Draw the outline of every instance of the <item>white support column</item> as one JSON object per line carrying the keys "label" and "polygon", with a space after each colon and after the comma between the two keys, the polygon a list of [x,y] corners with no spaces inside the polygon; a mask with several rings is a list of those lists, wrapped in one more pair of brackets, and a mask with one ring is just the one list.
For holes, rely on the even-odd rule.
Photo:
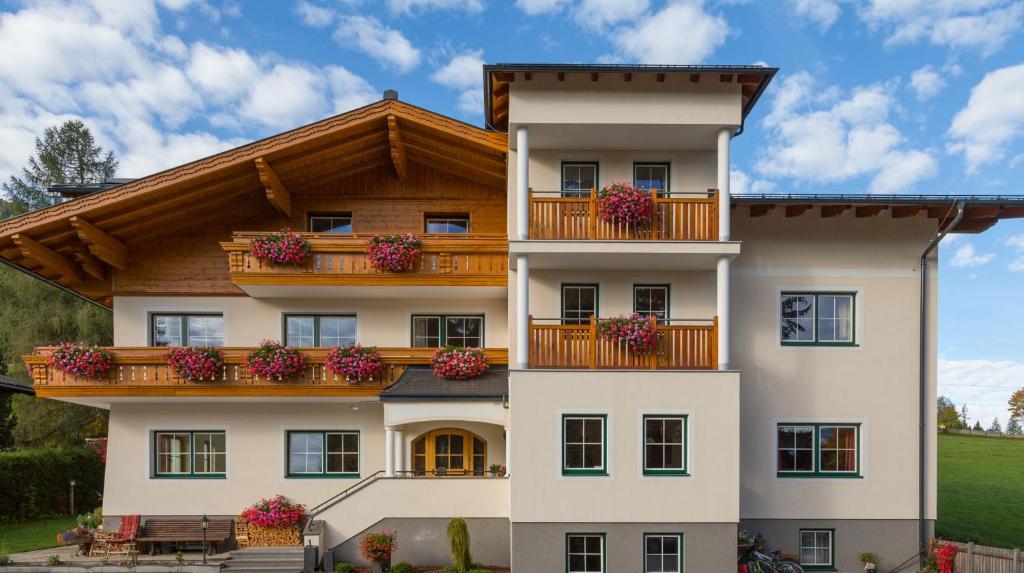
{"label": "white support column", "polygon": [[717,262],[717,286],[716,291],[718,326],[718,369],[724,370],[729,368],[730,360],[729,350],[730,314],[730,260],[726,257],[720,257]]}
{"label": "white support column", "polygon": [[396,430],[394,432],[394,439],[395,443],[394,447],[395,453],[395,469],[399,476],[404,476],[404,471],[407,470],[406,464],[405,447],[405,434],[404,430]]}
{"label": "white support column", "polygon": [[517,255],[516,260],[517,267],[516,272],[517,277],[516,298],[516,364],[519,369],[528,369],[529,344],[529,264],[527,255]]}
{"label": "white support column", "polygon": [[511,433],[512,429],[510,425],[505,427],[505,461],[506,475],[511,476],[512,460],[512,437]]}
{"label": "white support column", "polygon": [[385,445],[386,449],[385,462],[385,473],[386,477],[394,477],[395,473],[395,458],[394,435],[394,429],[390,426],[385,426]]}
{"label": "white support column", "polygon": [[517,144],[516,155],[516,172],[517,176],[516,195],[517,239],[528,240],[529,218],[529,160],[530,154],[527,126],[517,126],[516,131],[516,140]]}
{"label": "white support column", "polygon": [[719,219],[719,241],[730,241],[731,231],[730,227],[731,215],[730,176],[730,145],[733,132],[731,128],[723,128],[718,132],[717,151],[717,184],[719,195],[718,199]]}

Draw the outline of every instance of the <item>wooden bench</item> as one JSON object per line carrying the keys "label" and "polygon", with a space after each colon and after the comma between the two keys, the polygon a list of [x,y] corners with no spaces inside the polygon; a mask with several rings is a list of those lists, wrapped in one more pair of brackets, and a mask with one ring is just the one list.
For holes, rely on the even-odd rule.
{"label": "wooden bench", "polygon": [[[202,543],[204,539],[204,533],[199,520],[173,519],[146,519],[136,540],[139,543],[149,543],[151,554],[157,554],[162,543],[178,543],[195,542]],[[205,535],[207,545],[204,549],[210,554],[214,553],[218,544],[228,541],[232,536],[233,519],[210,519]]]}

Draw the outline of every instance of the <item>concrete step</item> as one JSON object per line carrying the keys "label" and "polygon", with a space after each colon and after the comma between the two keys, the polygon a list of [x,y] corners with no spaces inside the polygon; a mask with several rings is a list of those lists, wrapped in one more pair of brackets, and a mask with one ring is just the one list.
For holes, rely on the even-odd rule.
{"label": "concrete step", "polygon": [[242,567],[236,566],[228,566],[221,570],[232,572],[230,573],[302,573],[304,567],[300,566],[270,566],[266,567],[252,566],[246,566]]}
{"label": "concrete step", "polygon": [[304,551],[302,547],[284,547],[282,548],[247,548],[230,552],[230,558],[226,560],[224,568],[232,573],[300,573],[304,567]]}

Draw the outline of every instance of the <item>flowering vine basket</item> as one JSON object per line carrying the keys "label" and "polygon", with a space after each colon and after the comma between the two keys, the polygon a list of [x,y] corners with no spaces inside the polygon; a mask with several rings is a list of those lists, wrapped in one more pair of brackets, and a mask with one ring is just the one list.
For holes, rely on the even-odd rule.
{"label": "flowering vine basket", "polygon": [[50,365],[61,371],[78,377],[92,379],[102,379],[109,373],[113,366],[113,354],[96,346],[89,346],[79,343],[66,342],[57,345],[50,356]]}
{"label": "flowering vine basket", "polygon": [[263,547],[284,546],[302,546],[301,528],[306,515],[305,506],[292,502],[280,494],[270,499],[261,499],[256,503],[244,509],[240,515],[240,519],[248,524],[249,546]]}
{"label": "flowering vine basket", "polygon": [[281,381],[296,377],[306,369],[306,358],[299,350],[293,347],[284,345],[279,342],[265,339],[256,350],[246,356],[245,361],[246,367],[255,375],[271,380]]}
{"label": "flowering vine basket", "polygon": [[650,191],[639,188],[630,183],[621,181],[602,188],[598,193],[598,215],[602,220],[612,223],[641,224],[648,223],[653,219],[654,211],[653,197]]}
{"label": "flowering vine basket", "polygon": [[465,380],[474,378],[481,375],[488,370],[485,353],[480,349],[473,347],[463,347],[449,345],[436,351],[432,357],[433,370],[436,375],[445,380]]}
{"label": "flowering vine basket", "polygon": [[171,349],[167,356],[167,364],[178,376],[188,381],[214,381],[223,374],[224,362],[223,356],[218,349],[210,347],[176,347]]}
{"label": "flowering vine basket", "polygon": [[363,535],[360,540],[360,553],[363,559],[384,565],[387,568],[390,564],[391,558],[393,554],[398,548],[398,541],[397,532],[389,530],[385,530],[380,532],[369,532]]}
{"label": "flowering vine basket", "polygon": [[380,376],[384,369],[384,365],[379,354],[374,347],[364,347],[357,344],[348,346],[332,348],[326,356],[324,366],[332,373],[340,376],[344,376],[349,383],[355,383],[365,379],[372,380]]}
{"label": "flowering vine basket", "polygon": [[412,268],[416,259],[422,252],[422,241],[413,234],[409,233],[405,235],[376,235],[368,242],[366,253],[372,265],[379,270],[396,273],[406,271]]}
{"label": "flowering vine basket", "polygon": [[305,263],[310,254],[310,243],[298,233],[292,233],[287,228],[277,233],[271,233],[258,236],[251,242],[250,249],[253,256],[260,260],[276,264],[301,265]]}
{"label": "flowering vine basket", "polygon": [[598,334],[602,339],[612,342],[625,344],[630,349],[636,352],[649,352],[653,350],[657,341],[657,333],[656,320],[652,317],[645,316],[638,313],[630,315],[598,320]]}

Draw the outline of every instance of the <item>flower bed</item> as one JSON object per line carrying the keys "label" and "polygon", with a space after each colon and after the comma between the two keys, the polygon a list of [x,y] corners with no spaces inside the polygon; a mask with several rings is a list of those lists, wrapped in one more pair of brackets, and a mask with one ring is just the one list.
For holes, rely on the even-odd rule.
{"label": "flower bed", "polygon": [[363,559],[380,564],[389,565],[392,556],[398,547],[397,531],[385,530],[380,532],[370,532],[363,535],[360,539],[360,553]]}
{"label": "flower bed", "polygon": [[188,381],[215,380],[223,374],[224,362],[223,356],[219,350],[211,347],[176,347],[171,349],[167,356],[168,366],[179,376]]}
{"label": "flower bed", "polygon": [[432,357],[433,370],[436,375],[445,380],[465,380],[479,376],[488,370],[485,353],[480,349],[471,347],[467,348],[449,345],[436,351]]}
{"label": "flower bed", "polygon": [[652,220],[654,213],[653,197],[650,191],[639,188],[630,183],[620,181],[601,189],[598,193],[598,216],[605,221],[615,223],[637,224],[646,223]]}
{"label": "flower bed", "polygon": [[288,546],[302,546],[301,529],[306,516],[304,505],[293,503],[281,494],[269,499],[261,499],[256,503],[244,509],[240,515],[240,519],[248,525],[248,535],[250,546],[263,547]]}
{"label": "flower bed", "polygon": [[253,256],[260,260],[277,264],[300,265],[304,264],[310,255],[310,243],[298,233],[291,233],[287,228],[277,233],[271,233],[258,236],[251,243],[250,249]]}
{"label": "flower bed", "polygon": [[657,327],[654,318],[635,313],[630,315],[598,320],[598,335],[605,340],[618,343],[625,343],[628,348],[636,352],[650,352],[657,343]]}
{"label": "flower bed", "polygon": [[63,372],[83,378],[96,379],[102,379],[109,373],[113,365],[113,358],[112,354],[98,347],[85,345],[78,343],[61,343],[55,348],[50,357],[50,365]]}
{"label": "flower bed", "polygon": [[277,341],[265,340],[260,343],[259,348],[246,356],[245,361],[246,367],[255,375],[271,380],[281,381],[296,377],[306,369],[306,357],[294,347],[284,345]]}
{"label": "flower bed", "polygon": [[376,235],[369,241],[366,252],[371,263],[375,268],[388,272],[403,272],[411,269],[416,259],[422,252],[422,241],[410,233],[405,235]]}
{"label": "flower bed", "polygon": [[372,347],[366,347],[356,344],[356,345],[332,348],[328,353],[324,364],[327,370],[337,375],[344,376],[348,382],[353,383],[366,379],[372,380],[383,372],[384,366],[379,353]]}

